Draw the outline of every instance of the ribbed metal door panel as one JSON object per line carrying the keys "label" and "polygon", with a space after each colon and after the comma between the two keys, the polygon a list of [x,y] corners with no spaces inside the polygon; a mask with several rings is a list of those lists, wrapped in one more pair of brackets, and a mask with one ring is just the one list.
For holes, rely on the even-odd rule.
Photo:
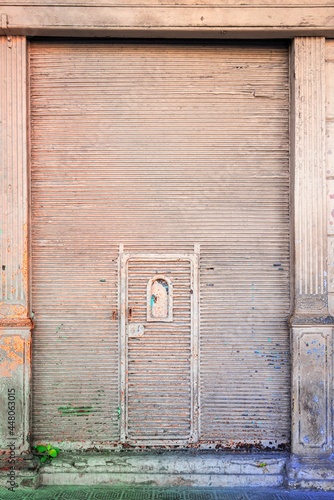
{"label": "ribbed metal door panel", "polygon": [[190,253],[200,243],[200,441],[209,446],[239,447],[245,445],[284,447],[289,440],[289,345],[287,319],[289,312],[289,247],[288,54],[285,45],[200,43],[196,44],[84,42],[64,43],[31,42],[31,128],[33,301],[35,317],[34,344],[34,440],[66,440],[85,443],[116,443],[120,437],[118,286],[118,248],[123,243],[127,253]]}
{"label": "ribbed metal door panel", "polygon": [[[141,337],[128,337],[128,357],[127,424],[127,438],[132,441],[181,441],[185,442],[190,439],[191,429],[191,408],[192,404],[191,383],[191,263],[183,260],[178,262],[158,261],[139,262],[133,259],[128,262],[127,275],[127,305],[131,312],[131,319],[127,318],[129,325],[136,323],[142,324],[146,330]],[[147,322],[147,316],[147,286],[148,280],[153,279],[156,274],[168,277],[173,285],[173,322]]]}

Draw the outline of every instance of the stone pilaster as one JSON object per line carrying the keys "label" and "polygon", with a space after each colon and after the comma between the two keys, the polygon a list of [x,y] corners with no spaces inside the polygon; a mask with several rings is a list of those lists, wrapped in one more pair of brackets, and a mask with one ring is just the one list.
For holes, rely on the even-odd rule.
{"label": "stone pilaster", "polygon": [[295,229],[295,255],[296,259],[295,276],[295,310],[297,314],[305,315],[318,316],[327,314],[326,242],[325,165],[325,39],[313,37],[307,38],[295,38],[294,47],[294,79],[292,77],[294,114],[294,203]]}
{"label": "stone pilaster", "polygon": [[326,42],[326,166],[327,188],[327,224],[328,246],[328,305],[330,314],[334,316],[334,41],[330,40]]}
{"label": "stone pilaster", "polygon": [[0,234],[1,269],[2,277],[0,284],[1,293],[0,304],[0,451],[8,454],[13,447],[16,455],[27,452],[29,448],[30,426],[30,339],[31,322],[29,318],[28,286],[28,200],[27,139],[27,46],[25,37],[17,36],[2,36],[0,40],[0,187],[1,191]]}
{"label": "stone pilaster", "polygon": [[332,406],[333,392],[332,355],[333,337],[333,319],[328,310],[326,205],[326,150],[325,129],[326,124],[325,105],[326,93],[325,70],[325,39],[321,37],[299,37],[294,40],[292,55],[292,154],[294,166],[293,190],[294,195],[295,275],[295,311],[291,321],[292,325],[292,452],[302,457],[317,457],[331,453],[333,437]]}

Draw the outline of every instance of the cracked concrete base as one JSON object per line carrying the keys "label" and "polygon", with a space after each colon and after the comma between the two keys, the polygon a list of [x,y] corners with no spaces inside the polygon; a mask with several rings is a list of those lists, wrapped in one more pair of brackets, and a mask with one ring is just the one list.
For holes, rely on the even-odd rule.
{"label": "cracked concrete base", "polygon": [[324,491],[334,491],[334,461],[331,457],[315,458],[301,458],[292,456],[287,462],[287,468],[288,486],[291,488],[305,488],[316,489]]}
{"label": "cracked concrete base", "polygon": [[118,453],[71,454],[65,454],[54,460],[52,464],[42,467],[40,473],[40,484],[45,485],[82,485],[115,484],[169,486],[204,486],[219,487],[252,486],[278,486],[283,485],[287,455],[279,454],[238,455],[233,454],[193,452],[178,452],[150,453],[120,452]]}
{"label": "cracked concrete base", "polygon": [[[19,461],[15,477],[17,488],[36,488],[40,486],[81,486],[116,485],[167,487],[214,487],[218,488],[253,487],[278,487],[285,485],[292,489],[316,489],[324,491],[334,491],[334,461],[326,457],[322,459],[303,459],[283,453],[259,453],[251,454],[195,451],[147,452],[127,451],[86,453],[88,452],[62,453],[50,464],[41,465],[34,459]],[[8,464],[3,460],[0,469],[0,486],[8,488]]]}
{"label": "cracked concrete base", "polygon": [[18,487],[23,488],[36,488],[40,485],[39,478],[39,465],[38,461],[31,456],[24,458],[16,457],[15,468],[15,472],[14,476],[10,476],[10,471],[11,465],[6,457],[0,457],[0,487],[6,488],[10,487],[10,481],[14,480]]}

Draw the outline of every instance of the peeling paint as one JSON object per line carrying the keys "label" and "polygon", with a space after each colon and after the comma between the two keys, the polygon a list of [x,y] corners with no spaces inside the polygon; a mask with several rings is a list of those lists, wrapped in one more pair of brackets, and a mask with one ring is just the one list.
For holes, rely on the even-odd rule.
{"label": "peeling paint", "polygon": [[1,353],[0,374],[3,377],[11,377],[13,373],[19,366],[23,365],[23,363],[25,344],[24,340],[19,336],[11,336],[1,338],[2,343],[0,346]]}
{"label": "peeling paint", "polygon": [[14,304],[3,301],[4,302],[0,302],[0,318],[11,319],[18,318],[16,319],[27,318],[28,316],[28,310],[26,306],[22,304]]}

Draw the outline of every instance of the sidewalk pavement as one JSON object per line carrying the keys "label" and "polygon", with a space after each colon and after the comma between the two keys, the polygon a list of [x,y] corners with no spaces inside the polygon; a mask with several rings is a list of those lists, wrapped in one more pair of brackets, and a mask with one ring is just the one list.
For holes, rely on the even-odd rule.
{"label": "sidewalk pavement", "polygon": [[44,486],[34,490],[17,489],[13,492],[0,487],[0,500],[314,500],[334,500],[334,492],[324,492],[304,490],[286,490],[283,488],[261,488],[257,487],[245,488],[192,488],[188,487],[168,488],[132,486],[93,486],[89,487],[85,486]]}

